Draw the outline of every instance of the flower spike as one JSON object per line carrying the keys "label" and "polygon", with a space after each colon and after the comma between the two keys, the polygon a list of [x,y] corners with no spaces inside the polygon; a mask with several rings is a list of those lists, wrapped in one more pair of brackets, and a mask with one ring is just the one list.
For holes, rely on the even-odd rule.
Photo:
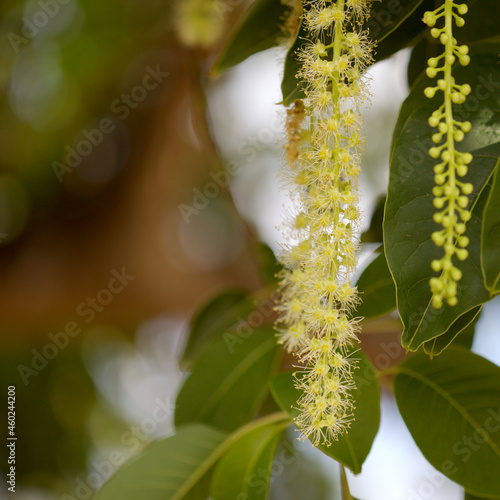
{"label": "flower spike", "polygon": [[[455,120],[453,114],[453,104],[463,104],[471,91],[469,84],[457,84],[452,74],[452,67],[457,60],[463,67],[470,63],[469,50],[466,45],[459,46],[453,35],[453,22],[460,28],[465,22],[462,15],[466,14],[468,9],[466,4],[457,4],[450,0],[445,0],[444,4],[432,12],[426,12],[423,20],[431,29],[431,36],[439,40],[444,47],[444,52],[439,56],[428,59],[427,77],[432,78],[439,77],[434,87],[426,87],[424,94],[431,99],[439,92],[443,92],[445,102],[429,117],[429,125],[438,129],[431,138],[436,145],[429,150],[429,155],[440,162],[434,166],[435,180],[436,185],[433,189],[435,213],[432,219],[443,227],[432,234],[432,239],[438,247],[443,247],[444,255],[441,259],[432,260],[431,268],[441,276],[431,278],[430,283],[433,307],[440,309],[445,301],[451,306],[458,304],[457,285],[462,276],[462,272],[453,262],[453,256],[462,261],[468,257],[467,247],[470,241],[464,234],[466,230],[466,223],[471,217],[469,196],[473,190],[472,184],[459,180],[467,174],[472,155],[466,152],[461,152],[456,149],[456,144],[464,140],[465,134],[471,130],[471,123],[467,121],[461,122]],[[441,19],[445,22],[442,28],[435,27]]]}
{"label": "flower spike", "polygon": [[357,290],[349,284],[357,263],[357,232],[360,222],[359,198],[357,177],[360,171],[360,157],[363,145],[360,129],[362,119],[358,108],[370,97],[362,73],[372,62],[372,43],[361,26],[370,10],[371,0],[305,0],[303,22],[309,34],[307,46],[298,54],[303,66],[298,76],[307,83],[305,100],[297,101],[287,111],[286,179],[288,184],[294,186],[293,195],[297,210],[287,225],[293,242],[286,247],[281,258],[285,268],[281,276],[281,301],[277,308],[280,312],[280,342],[296,355],[305,369],[296,374],[296,387],[304,392],[298,403],[301,412],[295,422],[304,435],[315,444],[330,444],[350,426],[354,402],[350,395],[354,386],[352,374],[357,362],[350,356],[351,346],[357,341],[358,321],[352,318],[353,309],[358,302]]}

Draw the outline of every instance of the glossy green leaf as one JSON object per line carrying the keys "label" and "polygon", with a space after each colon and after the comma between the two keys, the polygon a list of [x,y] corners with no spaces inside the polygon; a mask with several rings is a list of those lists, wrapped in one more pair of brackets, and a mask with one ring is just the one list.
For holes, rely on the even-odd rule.
{"label": "glossy green leaf", "polygon": [[380,42],[385,39],[407,20],[419,7],[422,4],[429,4],[429,0],[383,0],[373,3],[369,19],[363,28],[369,30],[370,37]]}
{"label": "glossy green leaf", "polygon": [[461,347],[451,346],[440,356],[431,361],[423,352],[413,355],[400,365],[394,383],[395,397],[402,416],[413,438],[425,457],[433,466],[451,479],[475,494],[494,497],[500,495],[500,484],[498,473],[500,469],[500,367]]}
{"label": "glossy green leaf", "polygon": [[[339,437],[338,441],[334,442],[328,447],[324,445],[317,446],[321,451],[350,469],[354,474],[359,474],[377,433],[380,421],[380,392],[377,377],[372,364],[362,352],[358,351],[354,356],[359,360],[359,369],[354,371],[354,380],[357,386],[352,395],[355,402],[354,419],[348,432]],[[282,409],[288,413],[293,420],[298,414],[297,401],[301,394],[295,387],[293,373],[289,372],[275,376],[271,382],[271,390],[275,399]]]}
{"label": "glossy green leaf", "polygon": [[427,69],[427,62],[429,58],[439,56],[442,52],[442,45],[438,43],[433,43],[434,39],[429,40],[429,36],[421,36],[417,43],[412,48],[407,70],[407,79],[409,87],[412,88],[417,79]]}
{"label": "glossy green leaf", "polygon": [[251,419],[266,396],[268,380],[275,368],[278,349],[276,342],[275,333],[271,327],[261,327],[244,336],[235,334],[230,338],[224,337],[205,347],[200,353],[192,367],[192,372],[185,382],[178,396],[175,420],[176,426],[192,422],[204,422],[218,428],[231,431],[239,427]]}
{"label": "glossy green leaf", "polygon": [[248,293],[242,290],[226,290],[212,299],[205,305],[195,315],[191,321],[190,332],[184,354],[184,360],[189,360],[198,352],[200,348],[208,342],[216,338],[220,338],[224,333],[233,327],[239,322],[243,321],[244,317],[250,313],[254,307],[248,297]]}
{"label": "glossy green leaf", "polygon": [[385,256],[382,251],[364,270],[356,283],[362,302],[357,308],[355,314],[365,318],[365,320],[375,318],[387,314],[396,308],[396,291],[393,279],[389,270]]}
{"label": "glossy green leaf", "polygon": [[264,500],[268,498],[269,486],[273,461],[281,434],[284,429],[283,425],[270,425],[255,429],[241,437],[235,436],[235,441],[216,467],[213,478],[211,489],[211,497],[215,500],[233,500],[242,498],[250,500]]}
{"label": "glossy green leaf", "polygon": [[495,169],[495,173],[485,209],[482,223],[481,244],[481,265],[485,284],[487,288],[492,296],[500,293],[500,172],[500,157]]}
{"label": "glossy green leaf", "polygon": [[431,305],[431,296],[428,281],[434,274],[429,266],[432,260],[441,256],[442,249],[435,246],[431,239],[431,233],[439,227],[432,219],[434,211],[431,192],[434,184],[433,167],[435,163],[428,155],[427,151],[433,144],[431,140],[432,131],[427,121],[432,111],[439,106],[439,97],[432,100],[425,98],[423,91],[429,81],[425,74],[419,78],[402,108],[394,134],[391,160],[389,184],[384,223],[384,244],[388,263],[396,284],[398,308],[404,327],[402,342],[404,347],[415,350],[423,343],[445,333],[459,317],[490,299],[480,272],[480,256],[479,245],[473,243],[480,241],[481,219],[487,194],[486,186],[490,179],[500,151],[500,119],[495,111],[500,105],[500,94],[495,92],[494,82],[500,80],[500,68],[497,63],[498,46],[480,46],[481,52],[472,51],[472,63],[466,68],[457,67],[455,73],[456,81],[466,81],[472,85],[472,94],[465,105],[455,108],[455,115],[458,120],[471,120],[473,128],[459,148],[475,155],[467,178],[474,186],[472,219],[467,225],[467,233],[472,243],[468,249],[471,256],[459,265],[464,274],[458,288],[459,305],[452,307],[446,305],[437,311]]}
{"label": "glossy green leaf", "polygon": [[95,497],[96,500],[135,500],[139,498],[143,500],[179,500],[186,499],[192,489],[214,464],[223,452],[227,434],[205,425],[193,424],[181,428],[175,435],[152,444],[139,456],[125,465],[107,481]]}
{"label": "glossy green leaf", "polygon": [[461,28],[456,30],[456,36],[459,43],[468,43],[493,39],[499,35],[498,25],[500,17],[498,14],[498,0],[467,0],[468,12],[464,17],[465,21],[465,25]]}
{"label": "glossy green leaf", "polygon": [[249,9],[242,21],[237,27],[227,43],[222,49],[219,57],[212,69],[212,74],[216,75],[229,68],[234,66],[254,54],[272,47],[278,45],[281,38],[285,37],[284,20],[289,9],[281,0],[256,0]]}
{"label": "glossy green leaf", "polygon": [[[400,46],[396,37],[385,45],[383,41],[403,23],[419,7],[423,0],[383,0],[373,4],[371,17],[364,26],[370,33],[373,39],[378,42],[376,60],[388,57],[404,47],[414,35],[408,28],[400,31],[404,34]],[[300,49],[307,41],[308,34],[305,27],[301,24],[294,42],[286,55],[284,73],[281,87],[284,105],[288,106],[296,100],[304,97],[304,84],[296,78],[301,66],[297,56]],[[417,28],[422,31],[421,23]],[[410,33],[410,39],[406,33]]]}
{"label": "glossy green leaf", "polygon": [[452,343],[458,344],[468,348],[472,346],[475,328],[475,324],[479,316],[482,306],[480,306],[471,310],[459,317],[445,333],[423,344],[424,352],[425,352],[432,357],[440,354]]}

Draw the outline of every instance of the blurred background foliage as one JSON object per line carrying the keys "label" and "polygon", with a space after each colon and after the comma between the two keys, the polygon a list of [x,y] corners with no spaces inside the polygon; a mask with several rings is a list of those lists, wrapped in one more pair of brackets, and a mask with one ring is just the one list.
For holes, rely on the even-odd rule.
{"label": "blurred background foliage", "polygon": [[[174,2],[125,0],[102,2],[94,0],[7,0],[0,3],[0,301],[1,386],[17,385],[17,498],[45,498],[50,492],[75,494],[76,482],[108,448],[122,450],[127,457],[152,439],[169,432],[169,422],[134,441],[123,439],[130,426],[151,413],[156,396],[172,395],[179,378],[175,357],[183,319],[217,289],[227,285],[257,287],[255,238],[236,212],[228,190],[222,189],[200,221],[185,225],[177,206],[192,203],[195,187],[206,185],[209,172],[219,170],[222,164],[208,125],[203,80],[215,50],[184,48],[173,32]],[[41,353],[51,334],[63,331],[69,321],[75,321],[84,330],[24,384],[18,366],[31,367],[36,353]],[[96,308],[96,319],[87,324],[77,306],[107,288],[113,270],[123,270],[135,280],[108,304]],[[96,145],[76,163],[66,160],[93,132]],[[100,136],[94,132],[104,118],[111,120],[113,130]],[[2,449],[2,468],[7,463]],[[233,7],[228,16],[239,14]]]}
{"label": "blurred background foliage", "polygon": [[[219,169],[220,161],[210,135],[205,114],[205,98],[200,78],[207,68],[207,51],[187,50],[176,41],[172,31],[172,3],[121,1],[106,3],[55,0],[51,2],[3,2],[0,44],[2,64],[0,83],[2,91],[0,121],[2,144],[0,149],[1,237],[0,269],[4,280],[1,292],[3,325],[10,331],[31,327],[52,327],[58,320],[74,313],[75,306],[92,291],[101,289],[111,269],[124,266],[138,277],[135,288],[115,302],[102,314],[125,324],[169,307],[191,307],[194,297],[214,284],[229,281],[246,283],[253,259],[245,254],[245,228],[231,215],[230,198],[223,192],[206,224],[222,221],[236,231],[220,232],[218,246],[235,247],[236,251],[225,250],[220,258],[201,257],[188,246],[199,245],[194,230],[180,229],[178,205],[182,201],[191,203],[193,186],[205,184],[210,169]],[[74,161],[76,151],[107,117],[113,128],[88,155]],[[149,72],[160,72],[158,86],[145,92],[143,83]],[[55,5],[54,14],[47,15],[41,5]],[[29,305],[31,315],[19,318],[19,312]],[[169,286],[176,282],[175,293]]]}

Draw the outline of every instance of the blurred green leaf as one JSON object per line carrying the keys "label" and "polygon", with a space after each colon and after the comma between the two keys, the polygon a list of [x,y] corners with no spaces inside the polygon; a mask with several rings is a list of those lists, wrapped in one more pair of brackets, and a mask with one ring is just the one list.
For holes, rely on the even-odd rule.
{"label": "blurred green leaf", "polygon": [[[464,496],[464,500],[484,500],[486,497],[482,497],[466,492],[465,492]],[[490,500],[500,500],[500,497],[497,497],[494,499],[492,497],[488,497]]]}
{"label": "blurred green leaf", "polygon": [[101,489],[96,496],[96,500],[134,500],[139,498],[143,500],[184,500],[191,490],[213,465],[227,447],[225,443],[227,437],[225,433],[202,424],[192,424],[179,429],[177,434],[152,444],[138,457],[134,459],[121,468]]}
{"label": "blurred green leaf", "polygon": [[450,346],[443,354],[431,361],[424,353],[416,353],[400,365],[394,383],[395,397],[402,416],[413,438],[425,457],[436,469],[474,493],[491,497],[500,496],[500,483],[497,478],[500,464],[500,367],[461,347]]}
{"label": "blurred green leaf", "polygon": [[495,172],[485,209],[482,223],[481,244],[481,265],[485,283],[486,286],[492,296],[500,293],[500,173],[500,157],[495,168]]}
{"label": "blurred green leaf", "polygon": [[243,321],[244,317],[249,314],[254,307],[249,298],[248,293],[242,290],[226,290],[213,298],[196,313],[191,321],[190,332],[184,354],[184,360],[192,359],[206,343],[220,337],[239,322]]}
{"label": "blurred green leaf", "polygon": [[433,110],[439,106],[438,99],[427,99],[422,92],[429,82],[425,74],[419,78],[402,108],[394,134],[392,150],[388,196],[386,205],[384,227],[384,244],[388,263],[396,284],[398,309],[405,328],[403,334],[402,345],[414,351],[423,343],[445,333],[460,316],[482,304],[490,298],[480,274],[480,253],[479,246],[482,215],[487,194],[488,183],[500,152],[500,120],[496,118],[495,111],[500,105],[500,94],[493,92],[490,83],[500,80],[500,70],[497,63],[498,45],[483,45],[472,52],[472,62],[467,68],[457,67],[454,75],[458,81],[468,81],[472,86],[473,92],[469,99],[473,99],[475,89],[489,90],[481,101],[476,97],[472,107],[463,106],[455,109],[455,119],[462,120],[469,119],[473,124],[473,128],[461,145],[461,149],[472,152],[475,157],[466,180],[474,185],[472,219],[467,225],[467,233],[472,243],[469,247],[470,257],[459,265],[464,275],[458,286],[459,305],[452,307],[445,305],[439,310],[432,308],[429,280],[434,274],[430,266],[432,260],[440,257],[442,249],[435,246],[430,236],[438,226],[433,220],[432,188],[434,184],[434,160],[430,158],[427,151],[432,144],[431,136],[433,132],[427,121]]}
{"label": "blurred green leaf", "polygon": [[278,349],[274,330],[270,327],[261,327],[244,336],[235,334],[218,340],[203,349],[193,364],[192,372],[186,380],[178,396],[175,418],[176,426],[192,422],[204,422],[221,429],[230,431],[239,427],[252,418],[268,392],[268,380],[275,368]]}
{"label": "blurred green leaf", "polygon": [[418,78],[427,68],[427,62],[430,57],[439,56],[442,50],[442,45],[433,43],[427,36],[422,36],[412,48],[407,70],[407,77],[408,85],[411,89]]}
{"label": "blurred green leaf", "polygon": [[381,195],[378,199],[373,212],[370,223],[369,229],[362,233],[361,238],[362,243],[383,243],[383,228],[382,228],[385,204],[386,197]]}
{"label": "blurred green leaf", "polygon": [[256,0],[251,6],[241,22],[222,49],[218,58],[212,69],[212,74],[215,75],[219,74],[225,70],[238,64],[250,56],[256,53],[272,47],[278,45],[280,40],[286,35],[283,25],[284,19],[289,9],[281,0]]}
{"label": "blurred green leaf", "polygon": [[[89,417],[93,413],[96,400],[96,389],[90,378],[83,361],[79,339],[68,340],[63,352],[59,351],[57,356],[50,360],[44,355],[46,345],[30,345],[25,335],[29,332],[32,342],[35,335],[48,342],[46,331],[30,330],[10,339],[2,346],[0,357],[0,384],[4,389],[6,396],[8,386],[15,385],[16,449],[17,460],[16,467],[16,484],[18,488],[40,487],[48,489],[57,487],[69,489],[73,486],[69,482],[76,476],[84,473],[88,464],[88,451],[92,444],[92,439],[89,433]],[[11,334],[4,329],[4,340]],[[4,463],[7,464],[7,454],[3,452]],[[58,329],[51,332],[57,336]],[[7,409],[4,414],[7,423]]]}
{"label": "blurred green leaf", "polygon": [[396,308],[396,290],[392,276],[388,267],[384,252],[382,251],[364,270],[356,283],[362,302],[356,309],[355,314],[361,316],[365,319],[372,319],[387,314]]}
{"label": "blurred green leaf", "polygon": [[[359,474],[377,433],[380,420],[380,391],[377,376],[372,365],[368,359],[360,350],[352,355],[359,360],[359,369],[355,370],[353,376],[357,388],[351,393],[355,402],[354,419],[348,431],[329,446],[323,445],[317,446],[321,451],[350,469],[355,474]],[[271,390],[275,399],[282,409],[288,413],[293,420],[300,411],[296,408],[301,392],[295,388],[293,372],[286,372],[278,375],[271,380]]]}
{"label": "blurred green leaf", "polygon": [[284,425],[270,425],[257,428],[240,437],[236,436],[234,442],[220,461],[215,470],[211,488],[211,497],[215,500],[233,500],[241,498],[256,500],[263,500],[268,499],[269,485],[273,460]]}

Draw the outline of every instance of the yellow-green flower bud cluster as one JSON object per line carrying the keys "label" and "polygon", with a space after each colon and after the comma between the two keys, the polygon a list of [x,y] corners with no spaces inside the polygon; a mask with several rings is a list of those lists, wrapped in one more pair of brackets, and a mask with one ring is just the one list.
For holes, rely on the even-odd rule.
{"label": "yellow-green flower bud cluster", "polygon": [[[454,3],[453,0],[445,0],[444,4],[434,11],[425,13],[423,20],[431,28],[431,36],[439,40],[444,47],[444,52],[439,56],[428,59],[427,75],[430,79],[440,76],[435,87],[426,87],[424,94],[431,99],[441,90],[444,95],[444,103],[429,117],[429,125],[438,129],[431,137],[436,146],[430,148],[429,153],[432,158],[441,160],[434,166],[435,180],[433,205],[437,210],[433,217],[435,222],[441,225],[442,229],[432,234],[432,239],[436,245],[444,248],[444,256],[440,259],[433,260],[431,265],[433,270],[440,273],[439,277],[431,278],[432,305],[436,308],[441,308],[445,299],[450,306],[457,305],[457,282],[462,278],[462,271],[452,263],[454,256],[463,261],[468,257],[467,247],[470,241],[464,234],[466,230],[466,222],[470,220],[469,197],[473,190],[472,184],[458,180],[467,174],[469,165],[473,159],[470,153],[457,151],[456,144],[464,140],[465,134],[471,130],[471,123],[467,121],[460,122],[453,119],[453,104],[463,104],[471,91],[469,84],[457,84],[452,75],[452,67],[456,61],[465,66],[470,63],[469,50],[466,45],[459,46],[453,35],[453,22],[459,27],[464,25],[463,15],[467,13],[467,5]],[[442,28],[435,27],[441,17],[445,21]]]}
{"label": "yellow-green flower bud cluster", "polygon": [[209,48],[218,41],[223,33],[223,12],[225,9],[221,7],[221,0],[177,0],[175,16],[175,26],[179,40],[186,45],[192,47],[196,47]]}
{"label": "yellow-green flower bud cluster", "polygon": [[296,102],[288,111],[287,132],[288,136],[286,177],[295,188],[293,197],[298,208],[288,225],[293,243],[285,248],[281,259],[286,266],[281,279],[282,300],[277,308],[281,314],[280,341],[290,351],[294,351],[305,368],[296,375],[296,386],[304,392],[298,403],[301,412],[295,421],[300,430],[316,444],[333,442],[351,423],[353,403],[350,394],[353,388],[352,373],[357,363],[349,356],[352,344],[357,340],[358,322],[352,319],[352,310],[358,301],[357,290],[349,284],[357,263],[357,234],[360,218],[357,176],[360,171],[360,156],[363,143],[360,133],[361,119],[358,106],[369,96],[361,76],[367,65],[372,62],[372,45],[367,36],[359,27],[369,11],[370,0],[305,1],[304,23],[309,33],[308,46],[301,52],[302,70],[298,76],[307,83],[306,99]]}

